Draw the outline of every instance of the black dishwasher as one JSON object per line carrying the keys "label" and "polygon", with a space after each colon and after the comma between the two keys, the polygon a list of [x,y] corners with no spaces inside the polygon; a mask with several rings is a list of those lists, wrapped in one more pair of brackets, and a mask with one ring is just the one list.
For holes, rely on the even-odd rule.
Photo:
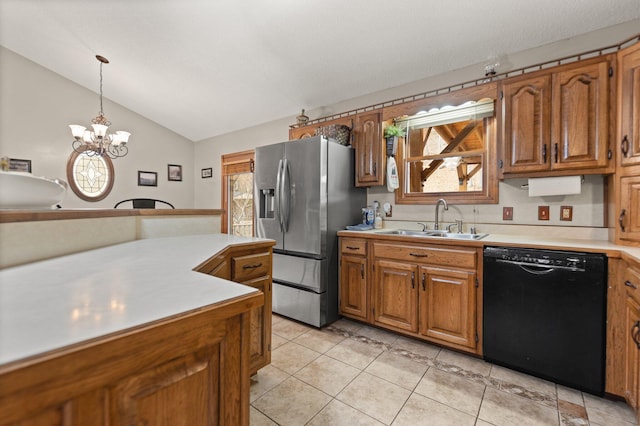
{"label": "black dishwasher", "polygon": [[607,258],[602,254],[547,250],[495,247],[485,247],[484,252],[483,311],[483,351],[485,360],[490,362],[597,395],[604,394],[606,316]]}

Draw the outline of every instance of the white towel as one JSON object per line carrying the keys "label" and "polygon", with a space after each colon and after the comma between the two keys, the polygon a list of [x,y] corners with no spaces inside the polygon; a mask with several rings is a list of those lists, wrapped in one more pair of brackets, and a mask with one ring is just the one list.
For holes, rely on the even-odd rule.
{"label": "white towel", "polygon": [[389,192],[393,192],[395,189],[399,188],[399,181],[396,163],[394,157],[390,156],[387,160],[387,188]]}

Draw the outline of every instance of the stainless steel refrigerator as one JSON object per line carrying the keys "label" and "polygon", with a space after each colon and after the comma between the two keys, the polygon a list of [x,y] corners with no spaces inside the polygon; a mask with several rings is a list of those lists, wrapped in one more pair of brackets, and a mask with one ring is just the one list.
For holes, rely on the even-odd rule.
{"label": "stainless steel refrigerator", "polygon": [[354,187],[354,153],[352,147],[344,146],[320,136],[255,148],[254,186],[256,236],[276,240],[273,258],[273,312],[319,327],[334,321],[338,318],[338,247],[337,231],[348,225],[361,222],[361,208],[366,205],[366,189]]}

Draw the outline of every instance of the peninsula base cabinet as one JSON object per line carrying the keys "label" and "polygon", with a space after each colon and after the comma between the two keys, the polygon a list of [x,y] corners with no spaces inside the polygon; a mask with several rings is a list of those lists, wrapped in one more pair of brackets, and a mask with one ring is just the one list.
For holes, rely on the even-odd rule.
{"label": "peninsula base cabinet", "polygon": [[230,246],[195,269],[198,271],[253,287],[261,291],[264,295],[264,305],[252,309],[250,317],[250,352],[251,356],[250,367],[250,374],[255,374],[257,370],[269,364],[271,360],[271,328],[272,306],[272,243],[253,243],[251,244]]}
{"label": "peninsula base cabinet", "polygon": [[[349,239],[351,246],[370,244],[367,259],[358,258],[364,263],[356,263],[353,256],[341,252],[341,271],[340,292],[343,299],[349,294],[359,294],[359,305],[370,306],[370,313],[363,313],[361,308],[355,311],[342,299],[340,303],[340,311],[342,315],[374,325],[469,353],[480,354],[478,319],[479,284],[477,267],[480,253],[474,248],[393,242],[371,239],[340,238],[344,242]],[[355,273],[362,270],[360,265],[369,266],[371,279],[367,282],[364,277]],[[355,285],[366,290],[357,292],[350,290]]]}
{"label": "peninsula base cabinet", "polygon": [[0,425],[58,425],[62,426],[115,425],[249,425],[249,359],[248,352],[250,311],[263,303],[263,295],[257,292],[193,312],[77,345],[51,353],[5,365],[0,370]]}

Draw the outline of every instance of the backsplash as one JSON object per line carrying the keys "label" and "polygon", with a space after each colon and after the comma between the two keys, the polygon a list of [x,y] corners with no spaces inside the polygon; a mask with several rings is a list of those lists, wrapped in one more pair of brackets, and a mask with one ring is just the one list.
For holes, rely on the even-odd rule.
{"label": "backsplash", "polygon": [[[447,211],[440,210],[440,221],[446,224],[453,223],[460,218],[463,222],[464,231],[468,231],[471,226],[475,226],[478,232],[509,233],[550,233],[556,235],[566,229],[566,233],[573,238],[608,239],[605,221],[605,177],[601,175],[585,175],[580,194],[572,195],[529,197],[528,191],[521,186],[527,184],[527,178],[509,179],[499,182],[499,204],[454,205],[450,202]],[[367,200],[370,205],[375,200],[382,204],[388,202],[393,206],[392,218],[384,218],[389,227],[397,228],[399,224],[414,225],[418,222],[425,222],[432,228],[435,215],[435,205],[415,205],[395,204],[394,193],[388,192],[385,187],[368,188]],[[549,206],[548,220],[538,220],[538,206]],[[560,220],[562,206],[571,206],[571,220]],[[503,207],[513,207],[512,220],[503,220]]]}

